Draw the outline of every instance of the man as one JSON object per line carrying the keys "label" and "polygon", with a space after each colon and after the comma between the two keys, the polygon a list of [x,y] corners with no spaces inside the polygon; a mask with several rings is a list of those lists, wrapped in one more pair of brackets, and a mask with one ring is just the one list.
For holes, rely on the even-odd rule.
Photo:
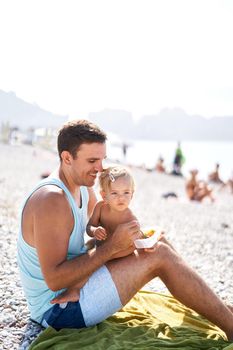
{"label": "man", "polygon": [[[68,327],[77,328],[93,325],[100,322],[117,311],[124,305],[149,281],[158,275],[174,296],[181,302],[204,316],[225,331],[229,339],[233,339],[233,314],[210,289],[200,277],[189,267],[185,263],[165,240],[159,241],[151,251],[134,252],[134,240],[140,236],[139,225],[136,220],[128,223],[119,225],[113,234],[96,250],[86,251],[83,237],[86,225],[87,215],[91,213],[96,202],[96,198],[92,189],[98,173],[102,171],[102,162],[106,156],[106,135],[95,125],[87,121],[82,120],[66,124],[60,131],[58,138],[58,150],[60,158],[60,167],[46,179],[35,189],[27,200],[23,210],[21,226],[18,242],[18,259],[21,277],[32,318],[45,326],[50,325],[57,329]],[[67,288],[79,284],[81,288],[79,301],[52,305],[50,301]],[[131,249],[132,253],[119,259],[112,259],[115,254]]]}

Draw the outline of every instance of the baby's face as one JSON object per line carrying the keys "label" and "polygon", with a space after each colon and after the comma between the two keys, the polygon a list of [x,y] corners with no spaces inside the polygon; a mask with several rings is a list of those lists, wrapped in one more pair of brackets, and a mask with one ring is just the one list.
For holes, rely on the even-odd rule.
{"label": "baby's face", "polygon": [[121,177],[112,182],[108,191],[107,190],[105,198],[106,200],[112,209],[114,209],[118,211],[122,211],[126,209],[129,205],[133,195],[132,183],[131,183],[130,179],[122,177]]}

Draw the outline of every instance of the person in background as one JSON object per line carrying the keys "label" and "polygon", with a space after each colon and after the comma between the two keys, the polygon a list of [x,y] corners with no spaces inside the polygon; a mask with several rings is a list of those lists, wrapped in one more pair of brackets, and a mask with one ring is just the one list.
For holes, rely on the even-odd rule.
{"label": "person in background", "polygon": [[219,174],[220,164],[218,163],[216,163],[215,168],[215,170],[208,175],[208,178],[209,182],[210,182],[218,184],[225,185],[224,181],[221,179]]}
{"label": "person in background", "polygon": [[185,159],[181,148],[181,144],[182,143],[178,142],[173,163],[173,167],[172,174],[175,175],[182,176],[182,167],[185,161]]}
{"label": "person in background", "polygon": [[164,164],[164,159],[160,156],[157,161],[156,165],[155,166],[155,171],[162,173],[165,173],[166,171]]}
{"label": "person in background", "polygon": [[225,185],[229,186],[230,189],[232,194],[233,194],[233,171],[231,175],[231,176],[227,182],[227,184]]}
{"label": "person in background", "polygon": [[126,163],[127,159],[127,153],[128,149],[130,146],[130,145],[124,142],[123,142],[121,146],[122,148],[123,162]]}
{"label": "person in background", "polygon": [[201,202],[204,198],[209,197],[212,202],[214,201],[214,199],[212,193],[212,189],[203,181],[201,181],[197,179],[198,171],[197,169],[194,169],[190,171],[191,176],[189,180],[186,183],[186,192],[189,199]]}

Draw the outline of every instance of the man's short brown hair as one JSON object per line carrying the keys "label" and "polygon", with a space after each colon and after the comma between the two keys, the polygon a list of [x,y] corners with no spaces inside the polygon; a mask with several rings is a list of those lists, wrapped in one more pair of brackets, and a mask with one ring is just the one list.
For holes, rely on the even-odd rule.
{"label": "man's short brown hair", "polygon": [[65,123],[59,131],[58,136],[57,143],[58,153],[61,160],[61,153],[64,151],[68,151],[75,159],[77,151],[81,145],[81,144],[86,143],[103,143],[107,140],[107,136],[98,126],[91,122],[87,120],[76,120]]}

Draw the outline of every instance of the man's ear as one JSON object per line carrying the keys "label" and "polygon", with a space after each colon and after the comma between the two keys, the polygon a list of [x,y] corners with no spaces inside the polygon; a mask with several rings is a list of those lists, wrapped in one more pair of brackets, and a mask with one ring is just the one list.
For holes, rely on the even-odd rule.
{"label": "man's ear", "polygon": [[65,164],[70,165],[73,158],[71,154],[67,151],[62,151],[61,156],[62,160]]}

